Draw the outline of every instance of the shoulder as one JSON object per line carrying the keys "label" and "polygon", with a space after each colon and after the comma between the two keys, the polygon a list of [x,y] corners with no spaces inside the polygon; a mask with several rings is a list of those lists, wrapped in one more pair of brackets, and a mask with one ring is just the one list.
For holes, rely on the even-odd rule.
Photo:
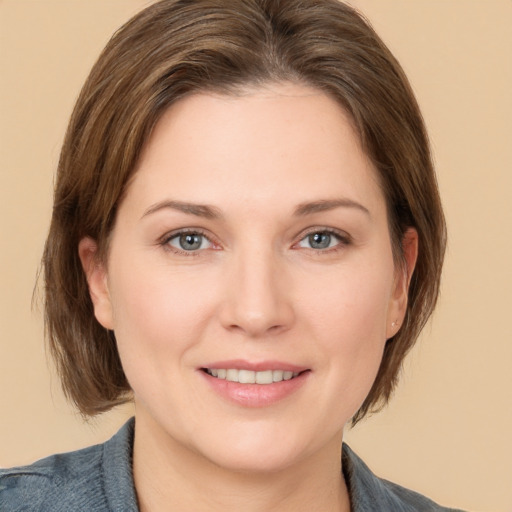
{"label": "shoulder", "polygon": [[70,500],[78,500],[84,510],[109,510],[105,506],[101,480],[102,449],[100,445],[70,453],[54,455],[39,461],[29,466],[0,470],[0,503],[8,510],[79,510]]}
{"label": "shoulder", "polygon": [[[127,451],[127,436],[130,432],[124,432],[130,425],[126,425],[113,438],[105,443],[69,453],[53,455],[28,466],[0,470],[0,510],[19,511],[64,511],[68,512],[83,511],[100,512],[114,510],[137,510],[131,506],[135,502],[131,474],[131,465],[124,463],[130,459],[131,453],[123,460],[123,456]],[[122,496],[126,496],[124,505],[112,503]],[[114,485],[122,489],[113,489]]]}
{"label": "shoulder", "polygon": [[343,470],[350,492],[354,512],[386,512],[462,512],[462,511],[444,507],[438,505],[428,498],[418,493],[378,477],[372,473],[368,466],[344,443],[343,448]]}
{"label": "shoulder", "polygon": [[102,467],[103,445],[99,445],[70,453],[54,455],[41,460],[29,466],[0,470],[0,504],[8,511],[26,510],[70,510],[92,510],[96,511],[108,510],[102,483]]}

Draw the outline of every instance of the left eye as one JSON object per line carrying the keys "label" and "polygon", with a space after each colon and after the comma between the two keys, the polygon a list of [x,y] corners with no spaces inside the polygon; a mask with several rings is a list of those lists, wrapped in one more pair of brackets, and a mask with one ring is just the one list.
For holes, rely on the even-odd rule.
{"label": "left eye", "polygon": [[203,234],[190,232],[191,233],[181,233],[176,235],[169,239],[167,243],[171,246],[177,249],[184,251],[198,251],[198,250],[210,248],[212,244]]}
{"label": "left eye", "polygon": [[301,247],[310,248],[318,250],[327,249],[335,246],[340,243],[340,237],[335,234],[331,232],[323,231],[317,231],[309,234],[300,241],[298,245]]}

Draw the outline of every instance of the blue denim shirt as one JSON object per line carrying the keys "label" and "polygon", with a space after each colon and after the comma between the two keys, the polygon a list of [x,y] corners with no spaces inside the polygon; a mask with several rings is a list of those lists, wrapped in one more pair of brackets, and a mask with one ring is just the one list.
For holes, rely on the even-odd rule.
{"label": "blue denim shirt", "polygon": [[[132,477],[132,457],[134,422],[132,417],[114,437],[105,443],[70,453],[50,456],[26,467],[0,470],[0,511],[5,512],[139,512]],[[363,462],[344,443],[343,448],[343,470],[350,493],[353,512],[457,512],[439,506],[423,496],[375,476]]]}

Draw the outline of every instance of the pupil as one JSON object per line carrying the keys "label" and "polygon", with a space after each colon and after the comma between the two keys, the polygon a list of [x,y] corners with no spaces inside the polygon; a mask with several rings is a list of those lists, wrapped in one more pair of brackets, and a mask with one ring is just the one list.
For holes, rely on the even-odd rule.
{"label": "pupil", "polygon": [[309,239],[311,247],[317,249],[321,249],[328,248],[330,244],[331,240],[331,235],[324,233],[313,233],[315,234],[309,235]]}
{"label": "pupil", "polygon": [[201,245],[201,235],[195,234],[185,234],[180,236],[180,246],[185,250],[192,250],[199,249]]}

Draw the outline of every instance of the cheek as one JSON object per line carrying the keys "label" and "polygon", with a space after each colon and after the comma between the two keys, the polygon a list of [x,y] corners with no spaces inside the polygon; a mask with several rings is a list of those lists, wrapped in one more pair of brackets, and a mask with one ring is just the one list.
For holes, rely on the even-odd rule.
{"label": "cheek", "polygon": [[385,343],[386,309],[383,305],[383,301],[378,299],[376,294],[368,294],[360,289],[348,298],[339,296],[335,304],[341,304],[341,307],[331,310],[331,321],[323,339],[325,353],[330,356],[332,366],[335,370],[339,379],[343,380],[343,389],[367,389],[372,384],[379,367]]}
{"label": "cheek", "polygon": [[128,352],[147,353],[154,353],[155,358],[159,358],[165,352],[176,354],[188,345],[196,342],[214,308],[215,276],[192,272],[188,269],[174,269],[159,263],[148,265],[147,261],[138,261],[134,258],[128,262],[118,258],[115,273],[111,276],[112,301],[114,316],[114,328],[122,356]]}
{"label": "cheek", "polygon": [[368,344],[385,339],[388,308],[390,303],[392,282],[392,270],[386,271],[377,268],[372,271],[368,266],[360,269],[352,268],[343,269],[339,272],[326,276],[322,283],[316,279],[316,293],[312,293],[305,288],[301,294],[301,308],[311,321],[315,328],[323,332],[322,338],[331,340],[333,348],[338,347],[341,341],[343,345],[352,345],[355,350]]}
{"label": "cheek", "polygon": [[366,266],[361,272],[352,267],[350,272],[339,272],[337,279],[325,280],[323,293],[311,294],[303,294],[302,310],[309,320],[309,325],[317,345],[316,353],[321,354],[323,366],[329,376],[328,382],[330,392],[325,394],[325,399],[333,401],[326,405],[326,409],[337,411],[344,422],[354,414],[369,393],[379,368],[386,340],[387,313],[392,285],[392,273],[381,267],[369,271],[370,267]]}

